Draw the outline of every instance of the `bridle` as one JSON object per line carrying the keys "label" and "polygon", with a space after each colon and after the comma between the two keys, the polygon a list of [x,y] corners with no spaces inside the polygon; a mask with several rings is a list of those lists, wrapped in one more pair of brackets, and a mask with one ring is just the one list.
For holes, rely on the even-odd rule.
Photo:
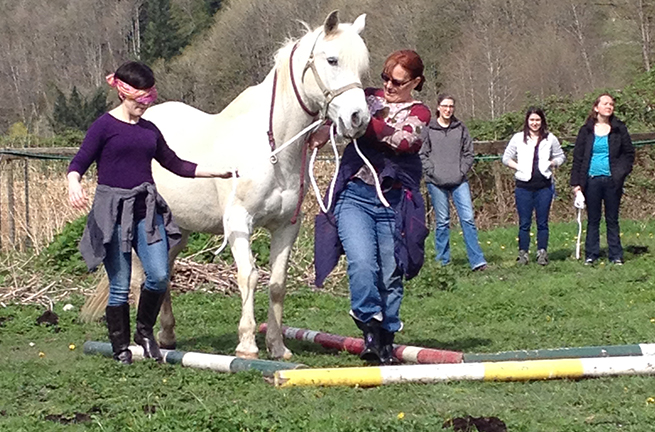
{"label": "bridle", "polygon": [[282,145],[280,148],[276,149],[276,143],[273,131],[273,120],[275,101],[277,82],[277,71],[275,71],[273,81],[273,86],[269,119],[269,128],[267,132],[270,147],[272,152],[271,159],[271,163],[277,163],[277,159],[276,154],[303,135],[310,129],[316,128],[326,121],[330,103],[338,96],[352,89],[362,88],[361,83],[357,82],[351,83],[334,90],[328,88],[321,78],[316,67],[315,61],[314,50],[319,39],[323,34],[322,30],[317,36],[312,46],[309,57],[303,69],[301,80],[303,83],[306,72],[310,70],[325,99],[323,106],[318,110],[312,111],[303,100],[298,89],[294,74],[293,65],[293,57],[300,41],[296,42],[291,51],[289,61],[291,83],[297,101],[305,113],[316,120],[312,125],[304,130]]}

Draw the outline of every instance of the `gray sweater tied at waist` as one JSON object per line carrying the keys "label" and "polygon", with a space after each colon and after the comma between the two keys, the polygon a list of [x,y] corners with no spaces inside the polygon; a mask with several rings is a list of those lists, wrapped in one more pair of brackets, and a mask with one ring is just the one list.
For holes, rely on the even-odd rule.
{"label": "gray sweater tied at waist", "polygon": [[[165,229],[170,249],[181,241],[181,232],[173,220],[171,212],[166,202],[157,191],[155,185],[145,182],[132,189],[125,189],[112,187],[98,184],[93,202],[79,247],[82,256],[90,270],[97,268],[103,261],[106,255],[106,245],[110,243],[117,223],[121,223],[121,252],[126,253],[131,251],[134,232],[134,205],[137,195],[145,193],[146,211],[145,222],[148,245],[162,240],[160,233],[156,225],[156,214],[162,214]],[[117,212],[122,202],[122,211],[120,217]]]}

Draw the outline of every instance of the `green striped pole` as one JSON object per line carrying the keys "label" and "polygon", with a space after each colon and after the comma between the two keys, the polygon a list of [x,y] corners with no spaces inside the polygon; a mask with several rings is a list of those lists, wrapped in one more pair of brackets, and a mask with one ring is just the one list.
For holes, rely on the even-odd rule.
{"label": "green striped pole", "polygon": [[[266,376],[272,376],[276,371],[286,369],[296,369],[306,366],[294,363],[260,360],[253,360],[243,359],[231,356],[161,349],[164,358],[164,362],[171,364],[178,364],[184,367],[189,367],[203,369],[210,369],[219,372],[232,373],[249,370],[257,370],[261,372]],[[112,357],[113,353],[111,344],[106,342],[86,341],[83,348],[85,354],[98,354],[108,357]],[[130,346],[129,348],[133,355],[133,360],[143,360],[143,349],[139,346]]]}
{"label": "green striped pole", "polygon": [[615,357],[638,356],[655,356],[655,344],[634,344],[630,345],[597,346],[568,348],[528,350],[511,351],[491,353],[464,353],[463,358],[463,363],[491,362],[525,360],[548,359],[579,358],[594,358]]}
{"label": "green striped pole", "polygon": [[431,364],[373,367],[290,370],[277,371],[273,377],[276,387],[309,386],[338,386],[367,387],[403,383],[433,383],[455,381],[518,381],[560,379],[571,379],[606,376],[633,375],[655,375],[655,358],[650,356],[634,357],[625,357],[541,360],[476,363],[444,364]]}

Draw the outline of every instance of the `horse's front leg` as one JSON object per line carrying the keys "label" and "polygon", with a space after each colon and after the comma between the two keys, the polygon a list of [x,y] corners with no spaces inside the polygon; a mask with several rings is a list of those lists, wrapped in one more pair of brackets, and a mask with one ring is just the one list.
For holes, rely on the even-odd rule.
{"label": "horse's front leg", "polygon": [[258,279],[258,272],[256,268],[250,245],[250,237],[252,233],[252,225],[251,218],[244,209],[233,208],[230,212],[226,229],[233,257],[237,266],[237,280],[242,300],[242,313],[238,329],[239,343],[236,349],[236,355],[241,358],[256,359],[258,355],[258,349],[255,339],[256,322],[254,316],[254,295]]}
{"label": "horse's front leg", "polygon": [[269,299],[268,322],[266,337],[266,343],[269,354],[276,359],[282,358],[288,361],[292,356],[292,352],[284,346],[281,327],[282,327],[283,305],[286,292],[286,282],[288,262],[292,247],[298,235],[300,227],[300,222],[293,224],[286,224],[271,232],[270,264],[271,270],[269,289]]}
{"label": "horse's front leg", "polygon": [[171,281],[174,269],[174,263],[177,256],[185,247],[188,241],[189,232],[182,230],[182,237],[180,242],[169,250],[169,284],[161,306],[159,318],[160,326],[160,330],[157,336],[158,342],[161,348],[172,349],[176,349],[175,320],[172,309],[171,296]]}

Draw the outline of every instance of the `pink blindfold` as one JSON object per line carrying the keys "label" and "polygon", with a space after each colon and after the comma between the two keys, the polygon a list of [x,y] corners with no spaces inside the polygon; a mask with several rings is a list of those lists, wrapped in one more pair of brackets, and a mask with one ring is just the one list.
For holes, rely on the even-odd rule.
{"label": "pink blindfold", "polygon": [[134,100],[139,103],[148,105],[152,103],[156,100],[158,95],[155,86],[153,86],[147,89],[137,89],[117,78],[116,78],[114,74],[109,74],[106,78],[107,83],[112,87],[117,89],[120,96]]}

